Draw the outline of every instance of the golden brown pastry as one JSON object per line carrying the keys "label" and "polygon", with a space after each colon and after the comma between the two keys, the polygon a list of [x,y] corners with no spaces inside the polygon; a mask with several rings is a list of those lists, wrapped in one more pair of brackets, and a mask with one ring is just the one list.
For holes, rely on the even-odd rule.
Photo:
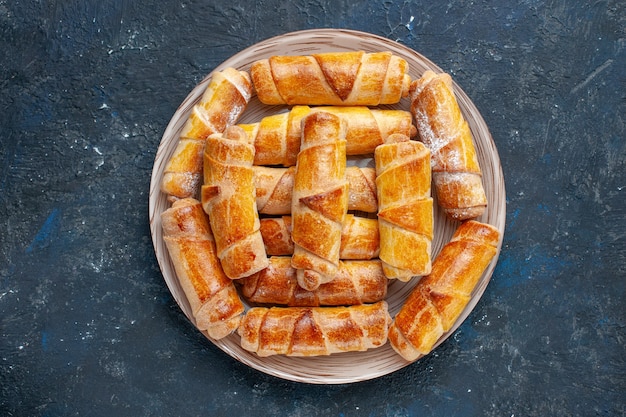
{"label": "golden brown pastry", "polygon": [[301,126],[301,121],[304,116],[316,111],[322,111],[334,114],[343,118],[346,124],[346,155],[359,155],[372,154],[376,146],[385,142],[392,133],[401,133],[411,137],[416,135],[416,130],[412,123],[411,112],[400,110],[372,109],[362,106],[324,106],[320,107],[294,106],[289,112],[281,113],[265,117],[259,123],[239,124],[253,140],[256,148],[255,165],[274,165],[291,166],[295,165],[297,154],[300,148]]}
{"label": "golden brown pastry", "polygon": [[209,336],[215,339],[223,338],[237,329],[243,315],[244,307],[233,283],[224,273],[218,259],[208,220],[199,201],[191,198],[174,201],[172,206],[161,214],[163,237],[179,282],[188,301],[197,327],[201,330],[206,330]]}
{"label": "golden brown pastry", "polygon": [[267,257],[260,232],[260,224],[256,204],[256,193],[254,183],[252,164],[254,156],[254,147],[247,142],[248,138],[244,131],[236,126],[230,126],[221,134],[211,135],[207,140],[204,156],[204,184],[202,188],[202,204],[205,211],[209,216],[211,227],[214,234],[219,258],[225,273],[230,279],[237,279],[254,273],[268,266]]}
{"label": "golden brown pastry", "polygon": [[[366,218],[347,214],[343,224],[341,238],[340,255],[340,259],[349,260],[368,260],[377,257],[379,252],[379,238],[378,223],[376,219]],[[264,218],[260,219],[260,229],[266,249],[266,253],[271,256],[284,256],[293,254],[294,245],[291,239],[291,216],[283,216],[275,218]]]}
{"label": "golden brown pastry", "polygon": [[240,71],[233,68],[227,68],[219,72],[215,72],[211,77],[211,80],[199,103],[195,105],[182,131],[180,136],[201,139],[205,139],[209,136],[216,133],[222,133],[226,127],[235,124],[239,117],[243,113],[249,102],[252,94],[252,86],[250,75],[245,71]]}
{"label": "golden brown pastry", "polygon": [[315,356],[352,351],[363,351],[386,344],[390,319],[386,301],[381,301],[377,303],[344,307],[255,307],[248,310],[238,329],[238,333],[241,337],[241,346],[246,350],[253,352],[262,357],[274,355],[301,356]]}
{"label": "golden brown pastry", "polygon": [[366,218],[347,214],[343,223],[341,238],[340,255],[340,259],[353,260],[366,260],[375,258],[379,255],[380,243],[380,237],[377,219]]}
{"label": "golden brown pastry", "polygon": [[346,168],[346,177],[349,189],[348,196],[348,209],[354,211],[359,211],[367,213],[376,213],[378,209],[376,186],[376,173],[375,169],[366,167],[362,168],[352,166]]}
{"label": "golden brown pastry", "polygon": [[302,122],[302,141],[295,171],[292,198],[292,239],[294,243],[294,252],[292,258],[292,265],[297,271],[298,282],[303,289],[314,290],[321,284],[330,281],[337,273],[338,269],[342,227],[348,208],[348,184],[346,180],[345,124],[340,117],[325,112],[315,112],[305,117]]}
{"label": "golden brown pastry", "polygon": [[365,53],[359,50],[349,52],[336,52],[291,56],[275,56],[254,62],[249,70],[259,99],[262,103],[277,105],[282,104],[293,105],[297,104],[314,105],[351,105],[374,106],[382,104],[393,104],[399,102],[401,98],[407,96],[411,77],[407,73],[409,64],[403,59],[388,52]]}
{"label": "golden brown pastry", "polygon": [[414,276],[421,276],[429,273],[431,269],[431,244],[433,236],[433,201],[430,195],[431,183],[430,152],[422,143],[410,140],[404,135],[392,135],[396,142],[382,145],[376,148],[375,157],[377,177],[376,182],[379,207],[378,218],[380,237],[380,258],[383,262],[383,268],[388,278],[395,278],[406,282]]}
{"label": "golden brown pastry", "polygon": [[[253,166],[256,191],[257,207],[260,213],[271,215],[285,215],[291,213],[292,195],[294,181],[295,167],[282,168],[259,166]],[[352,166],[346,168],[346,180],[348,184],[348,210],[360,211],[368,213],[375,213],[378,208],[375,183],[376,173],[374,168],[363,168]]]}
{"label": "golden brown pastry", "polygon": [[250,302],[256,304],[295,306],[335,306],[365,304],[381,301],[386,296],[388,281],[384,274],[379,260],[363,261],[340,261],[338,273],[330,282],[321,285],[314,291],[306,291],[297,284],[296,270],[291,267],[291,258],[284,256],[270,257],[269,267],[237,282],[242,284],[240,293]]}
{"label": "golden brown pastry", "polygon": [[197,197],[201,185],[203,170],[203,153],[206,139],[210,134],[221,133],[227,126],[235,123],[246,107],[251,97],[252,91],[252,84],[248,73],[231,68],[227,68],[222,71],[214,73],[199,103],[194,106],[190,115],[184,126],[173,154],[166,164],[161,185],[161,190],[168,195],[170,201],[180,198],[191,197]]}
{"label": "golden brown pastry", "polygon": [[202,180],[202,175],[203,155],[205,143],[204,139],[199,139],[180,137],[176,147],[172,156],[168,161],[165,168],[161,183],[161,191],[168,195],[168,201],[171,202],[181,198],[192,197],[197,197]]}
{"label": "golden brown pastry", "polygon": [[415,120],[420,138],[431,150],[433,181],[439,205],[450,218],[461,221],[479,216],[485,211],[487,201],[482,182],[482,176],[470,130],[468,125],[461,112],[453,91],[452,79],[447,73],[437,74],[431,71],[426,71],[421,78],[412,82],[410,91],[411,111]]}
{"label": "golden brown pastry", "polygon": [[394,350],[408,361],[412,361],[430,352],[443,333],[450,330],[470,300],[472,292],[496,253],[500,237],[499,231],[490,225],[471,220],[460,225],[449,243],[447,243],[434,261],[431,274],[419,281],[395,317],[389,332],[389,339]]}
{"label": "golden brown pastry", "polygon": [[260,218],[260,230],[265,247],[268,256],[285,256],[293,254],[294,244],[291,238],[292,223],[290,216],[280,216],[282,217],[268,218]]}

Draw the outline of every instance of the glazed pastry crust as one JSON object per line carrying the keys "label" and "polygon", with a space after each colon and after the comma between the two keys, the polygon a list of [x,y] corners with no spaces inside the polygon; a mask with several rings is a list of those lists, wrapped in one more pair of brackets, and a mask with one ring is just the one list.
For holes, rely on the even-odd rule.
{"label": "glazed pastry crust", "polygon": [[317,356],[352,351],[363,351],[384,345],[387,340],[390,318],[386,301],[381,301],[376,303],[353,306],[331,307],[256,307],[249,309],[238,329],[238,333],[241,337],[241,347],[262,357],[280,354],[288,356]]}
{"label": "glazed pastry crust", "polygon": [[298,282],[304,289],[313,290],[323,283],[330,281],[337,272],[338,268],[342,226],[348,207],[348,184],[346,180],[345,125],[341,118],[330,113],[314,112],[302,120],[302,142],[295,171],[292,198],[292,239],[294,243],[294,252],[292,258],[292,266],[297,269]]}
{"label": "glazed pastry crust", "polygon": [[[256,200],[259,213],[270,215],[287,215],[291,213],[294,182],[295,167],[284,168],[276,167],[253,166],[256,192]],[[363,168],[351,166],[346,168],[345,174],[348,185],[348,210],[369,213],[376,213],[378,206],[376,192],[376,173],[374,168]]]}
{"label": "glazed pastry crust", "polygon": [[[376,219],[367,218],[355,216],[351,214],[347,214],[344,220],[341,234],[340,259],[349,260],[369,260],[377,257],[379,252],[379,238],[378,223]],[[294,245],[291,236],[291,216],[283,216],[274,218],[264,218],[260,219],[260,228],[267,254],[271,256],[284,256],[293,254]]]}
{"label": "glazed pastry crust", "polygon": [[433,263],[432,272],[420,280],[405,301],[395,317],[389,332],[389,340],[394,350],[408,361],[413,361],[430,352],[443,333],[450,330],[469,302],[473,291],[487,267],[496,254],[501,233],[493,226],[471,220],[461,224],[450,241],[444,247]]}
{"label": "glazed pastry crust", "polygon": [[487,201],[482,182],[482,176],[469,126],[462,114],[453,91],[452,80],[448,73],[436,74],[431,71],[426,71],[421,78],[412,82],[410,91],[411,109],[421,140],[431,149],[433,182],[439,205],[450,218],[461,221],[478,217],[485,211]]}
{"label": "glazed pastry crust", "polygon": [[247,142],[247,136],[244,131],[236,126],[231,126],[225,130],[224,134],[215,134],[208,137],[204,157],[204,184],[202,188],[202,202],[204,210],[208,214],[215,238],[218,255],[225,273],[232,279],[238,279],[256,272],[268,266],[267,257],[260,232],[260,223],[257,209],[252,164],[255,148]]}
{"label": "glazed pastry crust", "polygon": [[224,273],[217,257],[215,245],[207,217],[203,210],[200,202],[192,198],[186,198],[174,202],[172,206],[161,214],[163,237],[179,282],[188,301],[197,327],[201,330],[206,330],[209,336],[215,339],[221,339],[236,330],[244,313],[244,306],[233,283]]}
{"label": "glazed pastry crust", "polygon": [[340,116],[346,123],[346,155],[363,155],[372,154],[376,146],[386,142],[387,138],[394,133],[400,133],[412,137],[418,132],[412,122],[412,116],[410,112],[402,110],[372,109],[362,106],[330,106],[312,107],[299,105],[293,107],[290,111],[264,117],[260,122],[240,125],[246,132],[254,143],[256,149],[254,165],[273,165],[292,166],[296,164],[297,154],[300,150],[301,124],[302,118],[313,112],[322,111]]}
{"label": "glazed pastry crust", "polygon": [[262,103],[276,105],[282,104],[375,106],[383,104],[393,104],[399,102],[401,98],[407,96],[411,79],[407,73],[409,64],[403,59],[388,52],[367,53],[360,51],[354,52],[338,52],[290,56],[276,56],[254,62],[250,70],[251,77],[259,99]]}
{"label": "glazed pastry crust", "polygon": [[377,177],[376,181],[379,206],[378,217],[380,236],[380,258],[383,262],[383,268],[387,277],[407,281],[414,276],[427,275],[431,269],[431,244],[433,236],[433,201],[430,195],[431,185],[430,152],[422,143],[408,140],[406,136],[394,135],[396,142],[379,146],[376,150],[375,155]]}
{"label": "glazed pastry crust", "polygon": [[222,71],[214,73],[199,103],[194,106],[190,115],[184,126],[173,154],[166,164],[160,190],[168,195],[170,201],[187,197],[198,197],[203,175],[203,154],[206,138],[211,134],[223,132],[226,127],[235,123],[243,112],[248,104],[252,94],[252,84],[248,72],[227,68]]}
{"label": "glazed pastry crust", "polygon": [[315,291],[307,291],[300,287],[297,281],[295,269],[291,267],[290,257],[284,256],[270,257],[270,263],[269,267],[239,281],[241,293],[250,303],[260,305],[311,306],[338,306],[363,304],[377,302],[383,300],[386,295],[388,281],[382,271],[382,267],[379,260],[363,261],[340,261],[337,275],[330,282],[320,285]]}

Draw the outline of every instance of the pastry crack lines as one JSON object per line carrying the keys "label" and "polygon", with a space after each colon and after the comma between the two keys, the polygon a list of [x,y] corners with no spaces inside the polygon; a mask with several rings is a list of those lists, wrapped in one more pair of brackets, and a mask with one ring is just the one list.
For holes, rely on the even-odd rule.
{"label": "pastry crack lines", "polygon": [[[469,301],[472,290],[495,255],[500,233],[492,226],[474,220],[487,205],[471,133],[455,99],[449,75],[427,71],[417,80],[410,80],[407,61],[388,52],[368,53],[358,51],[316,54],[309,56],[275,56],[252,63],[249,73],[228,68],[214,74],[199,103],[192,110],[164,172],[160,188],[172,205],[161,214],[164,240],[181,287],[190,304],[197,327],[216,340],[237,333],[243,349],[260,355],[315,356],[377,348],[389,342],[394,350],[408,362],[428,353],[444,332],[450,329]],[[458,221],[458,229],[435,260],[430,259],[436,209]],[[289,112],[266,116],[254,123],[236,124],[254,92],[263,105],[291,105]],[[403,281],[419,279],[394,318],[390,314],[386,299],[388,281],[395,279]],[[375,169],[347,166],[347,157],[373,154]],[[382,110],[374,106],[397,103],[404,97],[410,98],[410,110]],[[432,206],[431,183],[436,193],[439,207]],[[252,307],[245,310],[244,300]]]}

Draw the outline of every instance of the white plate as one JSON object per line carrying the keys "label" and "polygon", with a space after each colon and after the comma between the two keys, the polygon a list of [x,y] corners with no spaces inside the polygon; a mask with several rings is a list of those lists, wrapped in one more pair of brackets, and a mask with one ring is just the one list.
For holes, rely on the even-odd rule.
{"label": "white plate", "polygon": [[[262,372],[284,379],[308,383],[329,384],[349,383],[371,379],[391,373],[408,365],[388,344],[382,347],[364,352],[344,353],[324,357],[302,358],[279,356],[262,358],[241,348],[238,335],[234,334],[219,341],[208,339],[232,357]],[[371,34],[348,30],[320,29],[289,33],[260,42],[240,52],[218,66],[214,71],[220,71],[228,66],[247,71],[253,61],[275,55],[302,55],[321,52],[361,50],[371,52],[387,50],[406,59],[410,65],[409,74],[414,80],[428,69],[438,72],[443,71],[424,56],[396,42]],[[165,165],[174,151],[180,133],[193,105],[199,101],[210,80],[211,73],[193,89],[175,113],[165,131],[157,151],[151,179],[149,207],[150,224],[153,242],[162,273],[173,296],[186,316],[193,322],[190,307],[179,284],[162,237],[160,214],[170,206],[159,189]],[[483,175],[484,186],[489,203],[487,211],[477,220],[495,225],[503,236],[505,221],[505,192],[503,175],[497,150],[487,127],[477,108],[455,82],[454,88],[462,113],[470,125]],[[471,301],[451,330],[442,336],[437,346],[448,338],[466,318],[480,299],[490,279],[500,251],[502,238],[498,247],[498,253],[489,266],[475,289]],[[441,211],[436,209],[434,221],[433,259],[453,234],[458,224],[447,219]],[[397,312],[416,281],[405,284],[395,281],[390,284],[387,299],[392,318]],[[282,109],[263,105],[254,96],[239,122],[244,123],[255,122]],[[409,99],[403,99],[400,103],[386,108],[409,109]]]}

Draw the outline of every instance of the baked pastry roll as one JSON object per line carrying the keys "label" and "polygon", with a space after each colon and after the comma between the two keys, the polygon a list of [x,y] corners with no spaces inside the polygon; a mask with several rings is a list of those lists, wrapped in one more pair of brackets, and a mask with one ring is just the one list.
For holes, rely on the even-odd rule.
{"label": "baked pastry roll", "polygon": [[[286,215],[291,213],[292,197],[294,182],[295,167],[283,168],[259,166],[253,166],[257,206],[260,213],[271,215]],[[346,168],[345,174],[348,185],[348,210],[359,211],[367,213],[376,213],[378,206],[376,192],[376,173],[374,168],[363,168],[352,166]]]}
{"label": "baked pastry roll", "polygon": [[[340,255],[340,259],[349,260],[368,260],[377,257],[379,252],[379,238],[378,223],[376,219],[366,218],[347,214],[343,223],[341,236]],[[271,256],[284,256],[293,254],[294,246],[291,236],[292,225],[290,216],[284,216],[273,218],[264,218],[260,219],[260,229],[267,254]]]}
{"label": "baked pastry roll", "polygon": [[449,243],[445,245],[433,263],[432,272],[418,282],[395,317],[389,333],[389,340],[394,350],[408,361],[412,361],[430,352],[437,341],[446,331],[450,330],[469,302],[474,289],[490,262],[496,254],[500,236],[499,230],[490,225],[471,220],[463,223],[459,226]]}
{"label": "baked pastry roll", "polygon": [[433,203],[430,195],[431,187],[430,152],[422,143],[409,140],[406,136],[394,135],[395,143],[384,144],[376,148],[375,159],[377,176],[376,182],[379,207],[378,212],[378,220],[380,236],[380,258],[383,262],[383,268],[387,277],[407,281],[414,276],[421,276],[429,273],[431,269],[431,244],[433,236]]}
{"label": "baked pastry roll", "polygon": [[416,129],[412,122],[412,116],[410,112],[402,110],[372,109],[362,106],[323,106],[319,107],[295,106],[290,111],[265,117],[260,122],[240,125],[253,140],[256,149],[254,165],[274,165],[291,166],[295,165],[297,154],[300,148],[301,128],[301,119],[312,112],[322,111],[334,114],[343,118],[346,124],[346,155],[361,155],[372,154],[376,146],[384,143],[391,134],[401,133],[411,137],[416,135]]}
{"label": "baked pastry roll", "polygon": [[348,184],[346,180],[345,125],[341,118],[330,113],[314,112],[302,120],[302,141],[295,171],[292,198],[292,239],[294,243],[294,252],[292,258],[292,266],[297,269],[297,281],[304,289],[313,290],[323,283],[330,281],[337,274],[339,259],[342,226],[348,207]]}
{"label": "baked pastry roll", "polygon": [[398,103],[402,97],[407,97],[410,81],[408,73],[408,63],[403,59],[388,52],[365,53],[361,51],[335,52],[293,56],[275,56],[254,62],[250,69],[251,77],[259,99],[262,103],[276,105],[284,104],[291,105],[301,104],[310,105],[352,105],[373,106]]}
{"label": "baked pastry roll", "polygon": [[371,259],[378,257],[380,248],[380,237],[378,225],[378,221],[375,219],[360,217],[348,213],[343,223],[341,239],[340,254],[340,259],[363,260]]}
{"label": "baked pastry roll", "polygon": [[167,162],[161,182],[161,191],[168,195],[167,199],[170,203],[181,198],[191,197],[198,198],[198,191],[201,185],[202,179],[203,154],[205,144],[204,139],[187,138],[181,136],[171,157]]}
{"label": "baked pastry roll", "polygon": [[256,204],[256,194],[252,166],[254,155],[254,147],[247,142],[248,138],[244,131],[236,126],[230,126],[221,134],[211,135],[207,140],[204,156],[204,184],[202,188],[202,204],[205,211],[209,216],[210,222],[215,238],[218,255],[225,273],[230,279],[237,279],[254,273],[266,267],[268,262],[259,228],[260,224]]}
{"label": "baked pastry roll", "polygon": [[431,151],[433,181],[439,205],[450,218],[460,221],[480,216],[486,208],[487,201],[482,182],[482,176],[469,126],[462,115],[453,91],[452,79],[447,73],[437,74],[431,71],[426,71],[421,78],[412,82],[410,91],[411,109],[421,139]]}
{"label": "baked pastry roll", "polygon": [[387,340],[390,319],[386,301],[381,301],[376,303],[352,306],[332,307],[255,307],[248,310],[238,329],[238,333],[241,337],[241,346],[246,350],[253,352],[262,357],[274,355],[299,356],[315,356],[352,351],[363,351],[384,345]]}
{"label": "baked pastry roll", "polygon": [[203,153],[206,139],[209,135],[222,132],[227,126],[235,123],[246,108],[252,94],[252,84],[248,73],[231,68],[227,68],[222,71],[214,73],[199,103],[195,105],[181,133],[175,150],[165,166],[160,190],[168,195],[170,201],[180,198],[191,197],[198,197],[203,175]]}
{"label": "baked pastry roll", "polygon": [[251,303],[258,304],[293,306],[339,306],[372,303],[383,300],[387,292],[388,279],[383,274],[380,260],[362,261],[340,261],[337,275],[329,282],[321,285],[313,291],[308,291],[300,287],[297,281],[295,269],[291,267],[291,258],[284,256],[269,257],[270,262],[269,267],[239,281],[242,296]]}
{"label": "baked pastry roll", "polygon": [[293,254],[294,244],[291,238],[292,225],[291,216],[280,216],[282,217],[260,218],[260,230],[265,247],[266,252],[268,256],[289,256]]}
{"label": "baked pastry roll", "polygon": [[244,307],[233,283],[224,273],[217,257],[215,245],[208,220],[199,201],[191,198],[174,201],[171,207],[161,214],[163,237],[180,285],[190,305],[193,318],[198,329],[206,331],[211,338],[218,339],[223,338],[237,329],[243,315]]}

